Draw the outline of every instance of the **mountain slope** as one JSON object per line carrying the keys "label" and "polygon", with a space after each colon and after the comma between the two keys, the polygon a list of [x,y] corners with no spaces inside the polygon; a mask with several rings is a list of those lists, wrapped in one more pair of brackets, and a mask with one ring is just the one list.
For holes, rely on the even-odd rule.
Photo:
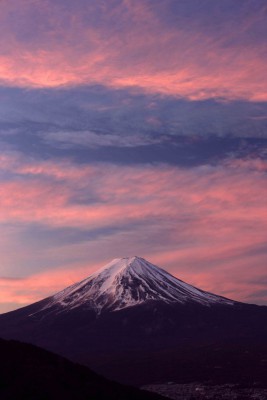
{"label": "mountain slope", "polygon": [[267,307],[243,304],[203,291],[183,282],[161,269],[138,257],[114,260],[105,267],[88,278],[44,300],[23,308],[0,316],[0,336],[33,343],[63,355],[88,366],[107,377],[123,382],[135,384],[144,384],[158,381],[211,379],[242,380],[262,380],[267,373],[267,364],[262,360],[267,359]]}
{"label": "mountain slope", "polygon": [[91,371],[87,368],[69,361],[61,357],[31,345],[17,342],[0,340],[0,351],[1,355],[0,370],[0,396],[1,400],[27,399],[28,400],[50,400],[67,399],[83,400],[90,399],[99,400],[103,399],[116,400],[135,399],[146,400],[153,399],[158,400],[163,399],[163,397],[133,388],[124,386],[107,380]]}

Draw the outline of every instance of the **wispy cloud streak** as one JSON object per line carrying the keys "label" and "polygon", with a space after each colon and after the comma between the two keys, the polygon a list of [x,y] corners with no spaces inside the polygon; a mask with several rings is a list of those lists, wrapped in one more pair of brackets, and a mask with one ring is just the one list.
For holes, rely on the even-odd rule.
{"label": "wispy cloud streak", "polygon": [[[77,278],[81,276],[79,265],[88,265],[88,272],[109,259],[111,255],[118,256],[135,252],[166,266],[176,275],[204,288],[243,300],[253,295],[254,286],[243,278],[261,277],[265,274],[267,249],[265,245],[265,237],[267,226],[266,197],[267,199],[266,170],[267,166],[264,161],[232,161],[223,165],[198,167],[185,170],[180,168],[164,166],[141,166],[120,168],[113,165],[104,164],[96,166],[78,166],[69,162],[28,162],[24,159],[10,156],[2,159],[2,164],[9,173],[9,181],[4,181],[5,172],[3,168],[1,187],[0,223],[23,227],[32,224],[45,227],[52,232],[59,229],[77,229],[83,231],[92,232],[91,236],[71,245],[58,243],[50,254],[53,258],[57,252],[62,253],[66,250],[73,257],[69,263],[61,257],[58,261],[58,267],[63,270],[56,275],[54,289],[58,289],[64,286],[60,276],[72,268],[77,268]],[[43,239],[42,264],[47,260],[48,271],[51,259],[44,249],[48,245],[47,240]],[[98,237],[94,240],[95,229],[101,229],[101,235],[106,247],[106,252],[99,252],[103,242]],[[20,264],[19,253],[15,252],[13,256],[13,263]],[[5,243],[5,251],[15,246],[11,238],[9,243]],[[19,292],[9,300],[22,302]],[[44,291],[38,283],[40,291],[36,290],[36,300]],[[32,271],[28,269],[29,281],[36,268],[32,267]],[[9,272],[3,268],[1,276],[6,276]],[[7,286],[21,285],[10,281]],[[46,280],[51,271],[43,274]],[[238,279],[238,274],[243,277],[242,283]],[[90,258],[88,252],[94,247]],[[25,272],[21,271],[21,276],[25,276]],[[253,263],[253,274],[250,268]],[[48,287],[46,293],[51,294]]]}
{"label": "wispy cloud streak", "polygon": [[162,1],[122,1],[86,2],[79,0],[74,4],[68,1],[53,2],[48,0],[41,3],[28,0],[21,2],[13,0],[1,2],[1,32],[3,52],[1,58],[0,78],[4,84],[37,87],[54,87],[64,85],[80,85],[86,83],[99,83],[116,88],[127,87],[194,99],[216,98],[247,99],[254,101],[267,101],[266,64],[266,43],[263,39],[266,34],[266,4],[259,0],[256,5],[249,1],[240,2],[236,5],[228,1],[228,5],[213,1],[201,2],[191,1],[187,4],[170,0]]}

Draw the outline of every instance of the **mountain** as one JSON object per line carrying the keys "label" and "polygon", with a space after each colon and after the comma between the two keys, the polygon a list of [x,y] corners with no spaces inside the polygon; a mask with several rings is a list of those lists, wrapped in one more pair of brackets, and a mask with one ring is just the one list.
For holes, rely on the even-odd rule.
{"label": "mountain", "polygon": [[16,339],[35,344],[89,366],[99,373],[121,382],[139,385],[161,381],[184,381],[209,380],[216,382],[265,382],[267,371],[267,307],[245,304],[200,290],[178,279],[143,259],[138,257],[131,257],[114,260],[103,268],[84,280],[67,288],[51,297],[23,308],[0,316],[0,336],[7,339]]}
{"label": "mountain", "polygon": [[73,363],[59,356],[39,348],[32,345],[11,341],[0,340],[0,351],[1,355],[0,370],[0,396],[1,400],[27,399],[28,400],[50,400],[67,399],[84,400],[88,399],[101,400],[159,400],[164,398],[154,394],[118,384],[110,381],[96,374],[87,368],[83,366]]}
{"label": "mountain", "polygon": [[135,256],[136,257],[116,259],[83,281],[73,285],[53,296],[49,299],[43,308],[41,307],[38,311],[50,310],[54,312],[65,312],[83,306],[94,311],[99,314],[105,311],[117,311],[126,308],[154,301],[160,301],[168,304],[173,303],[198,303],[207,306],[214,304],[235,305],[234,301],[200,290],[174,277],[164,270],[159,268],[143,259]]}

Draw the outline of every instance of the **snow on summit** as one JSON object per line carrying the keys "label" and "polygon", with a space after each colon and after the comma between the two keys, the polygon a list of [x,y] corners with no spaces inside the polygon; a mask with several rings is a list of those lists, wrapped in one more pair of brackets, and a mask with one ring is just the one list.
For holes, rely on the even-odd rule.
{"label": "snow on summit", "polygon": [[62,310],[71,309],[81,306],[95,310],[98,314],[103,310],[115,311],[130,307],[150,301],[161,301],[167,303],[198,303],[207,306],[217,303],[221,303],[231,305],[235,303],[234,301],[200,290],[176,278],[164,270],[150,263],[144,259],[136,256],[132,257],[114,259],[108,264],[84,280],[69,287],[51,297],[49,301],[43,309],[45,309],[55,306],[60,307]]}

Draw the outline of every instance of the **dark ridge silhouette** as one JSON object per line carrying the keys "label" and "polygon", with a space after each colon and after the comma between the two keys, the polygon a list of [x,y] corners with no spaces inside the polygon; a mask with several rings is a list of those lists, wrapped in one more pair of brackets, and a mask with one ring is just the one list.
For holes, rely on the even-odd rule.
{"label": "dark ridge silhouette", "polygon": [[0,369],[0,396],[1,400],[16,400],[20,399],[35,400],[101,400],[157,400],[164,399],[164,397],[134,388],[125,386],[108,380],[100,376],[83,366],[71,362],[62,357],[32,345],[14,341],[7,341],[0,339],[0,352],[1,356]]}

